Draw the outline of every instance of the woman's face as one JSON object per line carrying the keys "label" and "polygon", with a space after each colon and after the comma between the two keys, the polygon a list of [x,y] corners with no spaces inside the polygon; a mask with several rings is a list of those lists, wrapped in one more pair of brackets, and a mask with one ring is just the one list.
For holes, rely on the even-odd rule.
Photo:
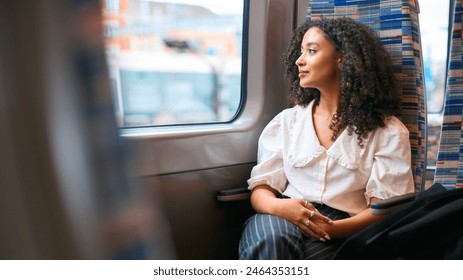
{"label": "woman's face", "polygon": [[326,88],[331,88],[339,84],[338,71],[338,66],[341,61],[341,56],[335,53],[335,48],[331,42],[326,38],[323,31],[317,27],[312,27],[304,35],[301,46],[301,55],[296,61],[299,71],[300,86],[305,88],[306,87],[316,88],[322,91]]}

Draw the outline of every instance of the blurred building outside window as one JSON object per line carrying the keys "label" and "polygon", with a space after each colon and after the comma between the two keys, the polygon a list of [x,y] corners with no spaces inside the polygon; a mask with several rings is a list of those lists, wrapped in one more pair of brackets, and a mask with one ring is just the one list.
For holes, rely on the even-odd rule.
{"label": "blurred building outside window", "polygon": [[119,127],[133,127],[159,125],[226,122],[231,121],[238,112],[242,96],[241,87],[242,82],[241,75],[243,32],[243,14],[244,0],[226,0],[228,1],[203,0],[105,0],[102,4],[105,43],[116,115]]}

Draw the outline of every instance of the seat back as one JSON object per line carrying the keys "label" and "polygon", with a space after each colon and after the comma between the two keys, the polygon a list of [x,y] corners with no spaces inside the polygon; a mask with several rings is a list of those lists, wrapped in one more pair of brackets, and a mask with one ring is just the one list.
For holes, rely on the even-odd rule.
{"label": "seat back", "polygon": [[421,191],[424,185],[426,166],[426,109],[421,44],[418,14],[419,10],[417,0],[381,0],[352,0],[348,1],[336,0],[310,0],[306,16],[307,20],[315,19],[323,17],[350,17],[369,26],[375,31],[390,54],[392,61],[394,74],[398,82],[399,88],[402,94],[402,114],[401,119],[410,132],[410,140],[412,155],[412,167],[416,191]]}
{"label": "seat back", "polygon": [[454,6],[450,9],[453,19],[451,30],[451,41],[447,75],[444,109],[444,114],[441,132],[441,137],[438,152],[434,181],[435,183],[439,183],[448,188],[463,187],[463,153],[462,149],[463,141],[463,100],[462,96],[463,80],[463,34],[462,30],[463,18],[463,8],[462,1],[456,0]]}

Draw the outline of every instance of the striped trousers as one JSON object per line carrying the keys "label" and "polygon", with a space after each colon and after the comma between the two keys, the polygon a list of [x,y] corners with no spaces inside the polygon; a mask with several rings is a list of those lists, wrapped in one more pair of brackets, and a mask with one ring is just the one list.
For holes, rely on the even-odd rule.
{"label": "striped trousers", "polygon": [[[313,239],[304,235],[298,227],[287,221],[276,216],[265,214],[256,214],[246,221],[242,237],[239,246],[239,258],[248,260],[265,259],[269,260],[274,259],[300,260],[305,259],[330,259],[341,245],[345,239],[334,239],[324,242]],[[331,208],[325,205],[314,204],[320,213],[334,220],[350,217],[347,213]]]}

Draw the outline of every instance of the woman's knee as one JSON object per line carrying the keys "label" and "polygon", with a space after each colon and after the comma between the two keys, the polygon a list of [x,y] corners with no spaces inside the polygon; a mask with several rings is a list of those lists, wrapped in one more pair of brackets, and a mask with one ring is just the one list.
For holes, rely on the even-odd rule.
{"label": "woman's knee", "polygon": [[303,239],[302,234],[298,228],[289,222],[276,216],[261,214],[256,214],[248,220],[240,244],[240,258],[263,259],[279,259],[298,258],[301,253],[300,245]]}
{"label": "woman's knee", "polygon": [[258,239],[258,238],[266,240],[271,241],[271,239],[278,239],[276,240],[296,237],[294,238],[299,238],[300,232],[298,228],[291,223],[281,218],[272,215],[264,214],[255,214],[251,219],[248,224],[247,228],[253,236],[254,238]]}

